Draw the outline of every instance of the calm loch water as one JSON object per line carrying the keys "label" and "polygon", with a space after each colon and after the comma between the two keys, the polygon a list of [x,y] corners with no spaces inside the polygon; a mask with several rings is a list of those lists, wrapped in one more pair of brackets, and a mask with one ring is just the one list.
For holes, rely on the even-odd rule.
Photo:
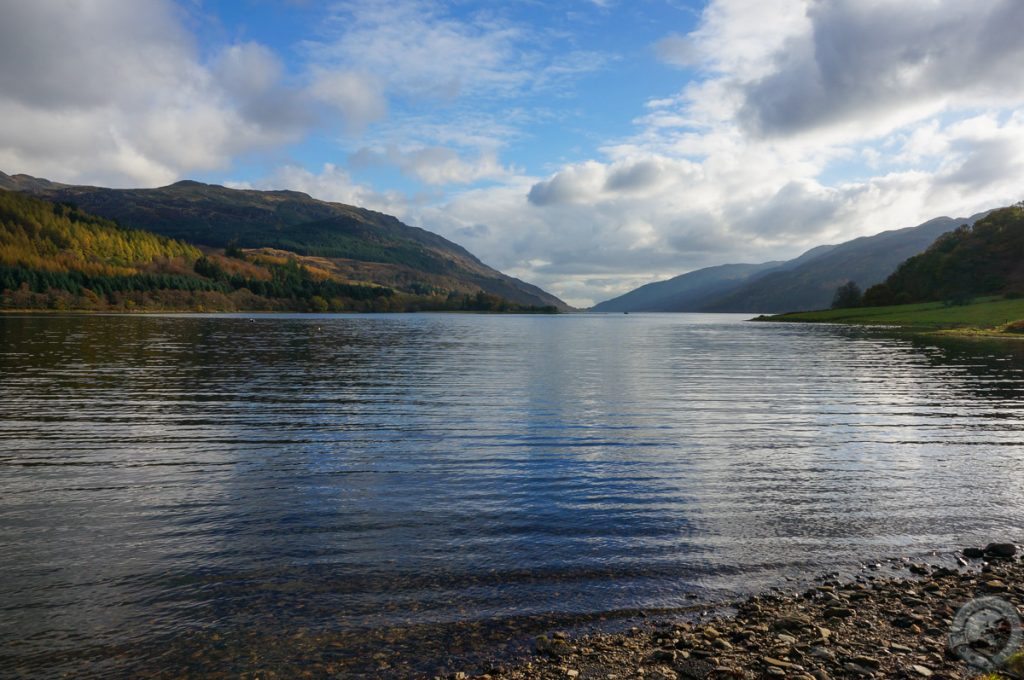
{"label": "calm loch water", "polygon": [[742,323],[743,316],[657,315],[557,316],[392,315],[385,316],[73,316],[0,317],[0,675],[99,677],[238,677],[244,673],[399,677],[465,667],[553,626],[627,617],[642,608],[681,609],[878,557],[921,554],[996,538],[1024,538],[1024,344],[923,340],[834,327]]}

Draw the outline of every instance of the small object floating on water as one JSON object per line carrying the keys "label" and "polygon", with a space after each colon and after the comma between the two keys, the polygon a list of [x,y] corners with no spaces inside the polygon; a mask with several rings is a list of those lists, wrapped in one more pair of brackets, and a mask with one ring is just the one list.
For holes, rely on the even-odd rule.
{"label": "small object floating on water", "polygon": [[247,320],[251,323],[254,323],[255,321],[255,319],[254,318],[250,318]]}

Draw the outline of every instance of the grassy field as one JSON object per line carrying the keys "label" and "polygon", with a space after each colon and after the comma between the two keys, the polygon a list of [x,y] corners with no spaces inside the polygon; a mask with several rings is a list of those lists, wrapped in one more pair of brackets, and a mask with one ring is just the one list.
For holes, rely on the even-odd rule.
{"label": "grassy field", "polygon": [[941,302],[881,307],[865,307],[792,313],[758,317],[757,320],[772,321],[898,326],[910,329],[931,330],[953,329],[972,330],[985,330],[995,334],[1004,332],[1007,324],[1024,319],[1024,299],[981,298],[971,304],[950,306]]}

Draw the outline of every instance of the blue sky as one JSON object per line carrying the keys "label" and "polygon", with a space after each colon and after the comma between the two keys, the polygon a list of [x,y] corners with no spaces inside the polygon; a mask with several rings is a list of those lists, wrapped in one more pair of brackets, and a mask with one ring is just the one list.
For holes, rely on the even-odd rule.
{"label": "blue sky", "polygon": [[1019,200],[1024,151],[1024,48],[1015,31],[1024,24],[1024,5],[1016,0],[594,0],[479,2],[466,0],[308,1],[99,0],[34,3],[0,0],[0,169],[68,182],[120,186],[159,186],[184,178],[257,189],[287,188],[387,212],[453,239],[498,268],[549,289],[573,304],[586,305],[648,282],[717,263],[788,258],[814,245],[916,224],[939,215],[963,215]]}
{"label": "blue sky", "polygon": [[[301,84],[316,54],[340,36],[381,31],[372,21],[372,9],[393,21],[414,22],[422,41],[446,39],[453,50],[457,39],[504,52],[488,72],[476,74],[476,79],[507,79],[507,84],[473,83],[472,64],[437,53],[442,62],[421,75],[421,80],[396,86],[388,97],[386,114],[381,119],[350,124],[342,113],[285,150],[289,161],[310,169],[328,164],[345,165],[354,181],[370,183],[377,191],[437,192],[438,183],[384,161],[388,146],[425,146],[432,141],[420,126],[458,126],[460,119],[478,127],[481,143],[468,142],[458,150],[471,158],[483,148],[499,155],[501,164],[529,174],[541,175],[556,171],[560,165],[591,159],[605,140],[629,135],[640,105],[653,93],[671,97],[685,80],[685,74],[658,59],[653,47],[670,26],[679,31],[691,31],[700,19],[701,2],[647,2],[625,9],[597,2],[409,3],[405,12],[394,9],[401,3],[360,3],[325,5],[314,3],[281,3],[253,1],[201,6],[203,11],[190,13],[208,46],[256,42],[273,50],[286,72],[285,78]],[[238,160],[230,167],[195,174],[195,178],[213,182],[258,181],[280,164],[281,156],[256,156]],[[405,65],[398,57],[391,64],[377,58],[364,69],[372,75]],[[384,49],[400,53],[408,45],[387,35]],[[463,186],[484,186],[495,178],[457,183]],[[450,130],[440,130],[446,144],[455,144]]]}

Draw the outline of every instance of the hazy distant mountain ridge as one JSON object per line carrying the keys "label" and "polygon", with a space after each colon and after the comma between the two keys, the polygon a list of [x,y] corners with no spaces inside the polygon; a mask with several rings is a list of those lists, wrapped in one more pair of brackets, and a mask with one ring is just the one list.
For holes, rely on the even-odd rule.
{"label": "hazy distant mountain ridge", "polygon": [[882,281],[906,259],[923,251],[941,235],[963,224],[972,224],[984,214],[980,214],[967,218],[936,218],[915,227],[886,231],[872,236],[862,237],[837,245],[826,252],[786,271],[767,274],[756,281],[742,286],[705,306],[705,311],[738,312],[762,312],[769,313],[821,309],[829,307],[836,288],[847,281],[854,281],[863,289]]}
{"label": "hazy distant mountain ridge", "polygon": [[650,284],[595,306],[591,311],[662,311],[771,313],[828,308],[838,285],[852,280],[864,289],[882,281],[906,259],[923,251],[941,235],[964,224],[972,224],[988,213],[980,213],[968,218],[939,217],[914,227],[888,231],[835,245],[818,246],[787,262],[772,262],[759,265],[725,265],[698,270],[667,281]]}
{"label": "hazy distant mountain ridge", "polygon": [[242,248],[270,248],[330,260],[331,266],[355,280],[414,291],[429,289],[471,294],[479,290],[522,305],[553,306],[562,310],[570,309],[563,301],[541,289],[488,267],[459,245],[429,231],[403,224],[397,218],[362,208],[317,200],[301,192],[241,190],[187,180],[156,189],[113,189],[59,184],[25,175],[0,175],[0,188],[35,194],[54,201],[71,203],[88,212],[127,225],[191,243],[220,248],[232,245]]}
{"label": "hazy distant mountain ridge", "polygon": [[654,311],[685,312],[700,309],[706,302],[733,289],[751,277],[782,264],[778,261],[761,264],[727,264],[701,269],[666,280],[647,284],[618,297],[597,304],[589,311],[596,312],[643,312]]}

